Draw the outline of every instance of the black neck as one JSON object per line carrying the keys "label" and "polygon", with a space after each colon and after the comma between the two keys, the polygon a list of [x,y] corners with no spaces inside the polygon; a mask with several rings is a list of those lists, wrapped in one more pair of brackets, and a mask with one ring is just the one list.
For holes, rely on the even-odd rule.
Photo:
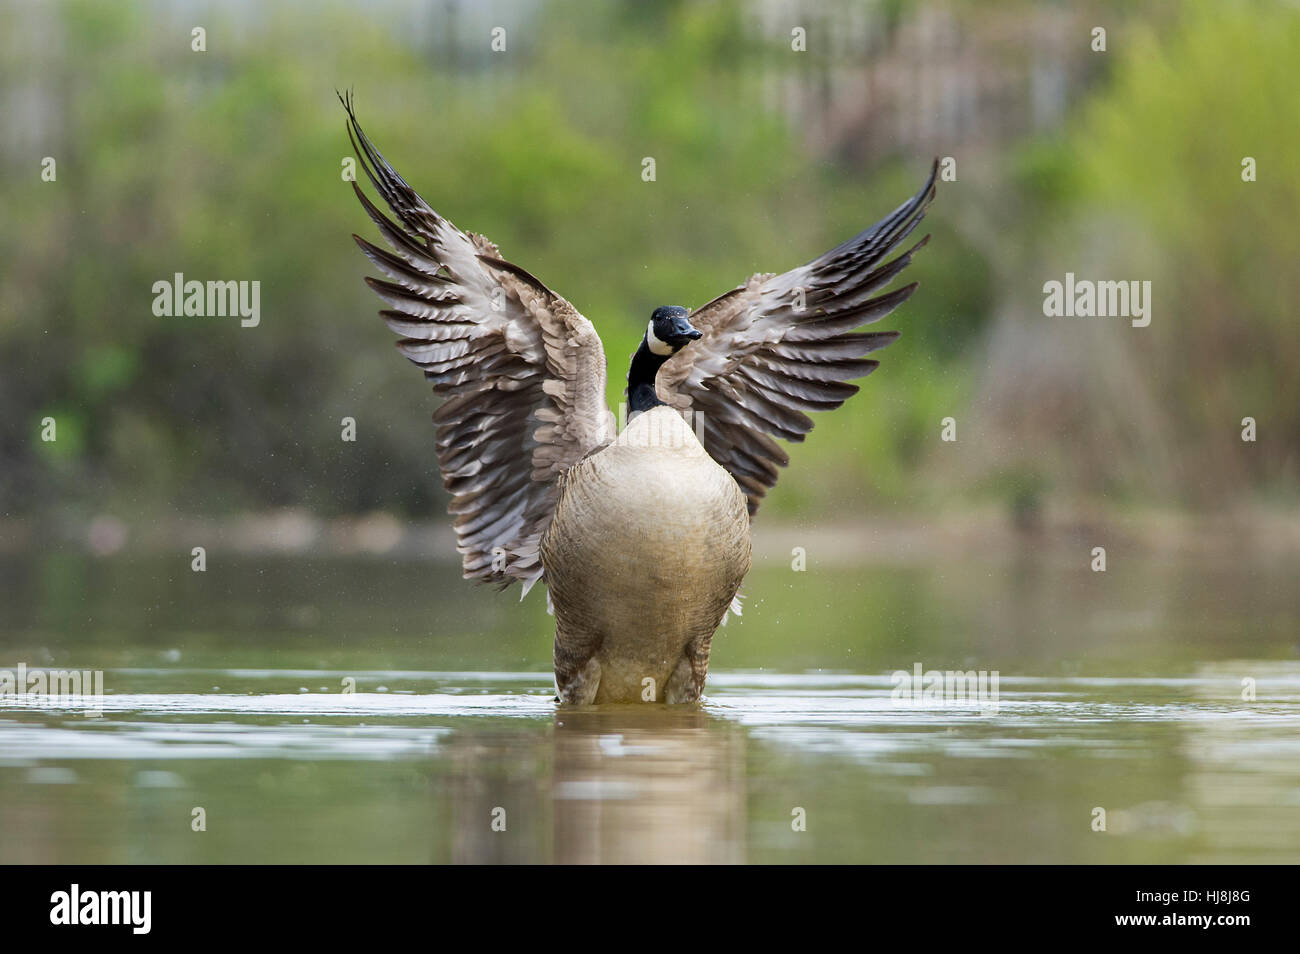
{"label": "black neck", "polygon": [[642,343],[632,358],[628,376],[627,390],[629,413],[638,413],[665,404],[658,397],[655,387],[655,381],[658,370],[671,355],[658,355],[653,352],[644,337]]}

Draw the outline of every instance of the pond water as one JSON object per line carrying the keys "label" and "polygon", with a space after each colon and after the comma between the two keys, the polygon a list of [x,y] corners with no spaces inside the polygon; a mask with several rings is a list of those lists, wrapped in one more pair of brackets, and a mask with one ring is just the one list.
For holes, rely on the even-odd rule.
{"label": "pond water", "polygon": [[[549,668],[551,627],[539,592],[525,601],[462,583],[450,564],[378,559],[212,558],[202,575],[180,559],[54,555],[0,558],[0,668],[102,669],[104,698],[76,703],[0,696],[0,862],[1121,862],[1300,862],[1300,566],[1229,561],[1145,562],[1138,572],[1095,574],[1044,557],[918,566],[759,566],[746,583],[745,613],[717,636],[706,701],[700,708],[624,707],[557,710]],[[997,700],[897,699],[895,671],[997,671]]]}

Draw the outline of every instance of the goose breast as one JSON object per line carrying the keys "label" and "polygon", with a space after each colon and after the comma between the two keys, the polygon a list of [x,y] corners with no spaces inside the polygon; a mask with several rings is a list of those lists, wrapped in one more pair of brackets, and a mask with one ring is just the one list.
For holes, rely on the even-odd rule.
{"label": "goose breast", "polygon": [[657,407],[636,416],[613,444],[574,466],[566,476],[550,528],[542,542],[542,561],[556,616],[556,663],[565,654],[576,664],[593,657],[599,665],[599,686],[593,701],[644,701],[647,677],[660,700],[679,662],[702,645],[707,667],[708,641],[719,625],[750,566],[750,523],[745,496],[732,477],[708,455],[682,417],[669,407]]}

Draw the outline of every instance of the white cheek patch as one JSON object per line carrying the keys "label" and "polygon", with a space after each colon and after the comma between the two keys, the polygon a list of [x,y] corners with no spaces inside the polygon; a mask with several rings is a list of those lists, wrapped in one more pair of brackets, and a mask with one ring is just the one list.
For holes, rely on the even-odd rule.
{"label": "white cheek patch", "polygon": [[652,319],[648,324],[646,335],[646,341],[652,353],[661,356],[673,355],[674,351],[672,346],[658,338],[654,332],[654,323]]}

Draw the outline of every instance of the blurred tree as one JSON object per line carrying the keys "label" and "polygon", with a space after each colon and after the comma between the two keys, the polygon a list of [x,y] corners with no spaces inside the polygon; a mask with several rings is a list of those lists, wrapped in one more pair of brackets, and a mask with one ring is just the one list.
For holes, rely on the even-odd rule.
{"label": "blurred tree", "polygon": [[[627,360],[653,306],[703,303],[756,271],[783,270],[807,260],[883,215],[914,190],[931,157],[842,148],[813,152],[782,103],[786,83],[815,87],[832,67],[816,50],[792,55],[780,8],[765,31],[748,4],[587,5],[560,1],[539,4],[220,7],[72,2],[0,9],[0,89],[13,133],[0,149],[0,199],[12,225],[0,235],[0,513],[84,516],[108,507],[127,519],[293,505],[332,515],[386,507],[426,515],[442,508],[429,427],[434,398],[394,351],[361,278],[369,269],[347,236],[373,231],[340,174],[349,150],[334,89],[355,87],[361,121],[392,162],[434,206],[463,228],[483,232],[592,318],[608,346],[611,403],[620,401]],[[1285,305],[1295,298],[1293,217],[1300,174],[1288,160],[1300,131],[1287,71],[1299,44],[1295,12],[1263,2],[1235,10],[1193,6],[1170,39],[1134,28],[1112,39],[1116,75],[1060,144],[1005,142],[1002,152],[964,155],[962,184],[944,186],[926,226],[937,236],[911,270],[925,288],[888,322],[905,333],[855,400],[819,423],[765,509],[825,516],[877,502],[913,502],[942,417],[966,406],[973,384],[1010,336],[984,335],[1007,264],[1079,230],[1100,208],[1117,209],[1135,228],[1111,232],[1113,254],[1140,253],[1149,235],[1169,269],[1140,365],[1189,448],[1187,481],[1232,469],[1224,452],[1242,415],[1261,419],[1260,451],[1243,478],[1295,481],[1297,346]],[[261,325],[246,329],[233,319],[154,317],[152,284],[181,272],[188,278],[261,281]],[[989,230],[969,227],[980,168],[1021,169],[1010,214]],[[888,47],[893,30],[924,34],[926,4],[886,4],[869,24],[875,48]],[[843,45],[834,48],[835,83],[853,83]],[[499,20],[509,32],[506,52],[491,52],[488,29]],[[1258,159],[1260,182],[1240,182],[1241,156]],[[189,48],[195,17],[207,27],[207,52]],[[38,440],[45,415],[59,419],[58,443]],[[57,158],[57,181],[41,181],[41,157]],[[357,442],[340,440],[341,418],[356,418]],[[978,5],[955,4],[950,15],[978,21]],[[656,181],[640,178],[646,156],[656,159]]]}
{"label": "blurred tree", "polygon": [[[620,401],[626,362],[650,309],[667,301],[699,305],[757,270],[786,269],[817,254],[890,209],[916,186],[923,164],[865,185],[864,171],[817,164],[795,144],[783,120],[760,105],[764,44],[744,29],[737,4],[678,4],[654,10],[553,3],[542,12],[511,7],[509,53],[496,55],[453,16],[410,38],[343,7],[206,12],[207,52],[190,50],[190,16],[138,6],[71,3],[43,8],[36,42],[4,47],[4,67],[46,97],[45,137],[30,150],[8,156],[1,198],[21,227],[3,235],[4,306],[0,493],[8,514],[53,508],[75,518],[105,507],[143,516],[300,504],[328,514],[387,506],[426,513],[441,500],[426,415],[434,400],[390,349],[348,232],[370,230],[339,172],[348,148],[333,88],[355,86],[362,119],[381,147],[427,198],[462,227],[483,232],[581,307],[599,325],[611,357],[610,400]],[[218,318],[153,317],[153,282],[186,279],[260,280],[262,320],[256,329]],[[841,433],[858,435],[839,449],[815,435],[806,454],[891,460],[905,439],[862,404],[845,412]],[[33,434],[46,413],[59,417],[63,443],[42,448]],[[36,160],[47,152],[58,155],[58,181],[40,182]],[[929,331],[915,360],[953,348]],[[338,438],[343,416],[357,418],[357,442]],[[969,297],[970,285],[949,276],[947,298]],[[657,160],[656,182],[639,175],[646,155]],[[902,468],[880,468],[897,483]]]}
{"label": "blurred tree", "polygon": [[[1144,341],[1142,364],[1172,412],[1186,491],[1203,499],[1260,487],[1275,490],[1300,478],[1300,343],[1294,311],[1300,296],[1300,234],[1295,227],[1300,201],[1300,98],[1296,97],[1295,64],[1300,58],[1300,10],[1289,4],[1257,2],[1230,5],[1202,2],[1187,5],[1174,29],[1166,34],[1136,28],[1124,46],[1111,83],[1087,108],[1069,145],[1079,166],[1077,206],[1097,205],[1154,240],[1159,267],[1159,310]],[[1239,431],[1245,415],[1262,421],[1259,443],[1244,448]],[[1244,182],[1243,160],[1255,159],[1257,179]],[[1122,248],[1138,244],[1131,240],[1115,243],[1114,268],[1122,267]]]}

